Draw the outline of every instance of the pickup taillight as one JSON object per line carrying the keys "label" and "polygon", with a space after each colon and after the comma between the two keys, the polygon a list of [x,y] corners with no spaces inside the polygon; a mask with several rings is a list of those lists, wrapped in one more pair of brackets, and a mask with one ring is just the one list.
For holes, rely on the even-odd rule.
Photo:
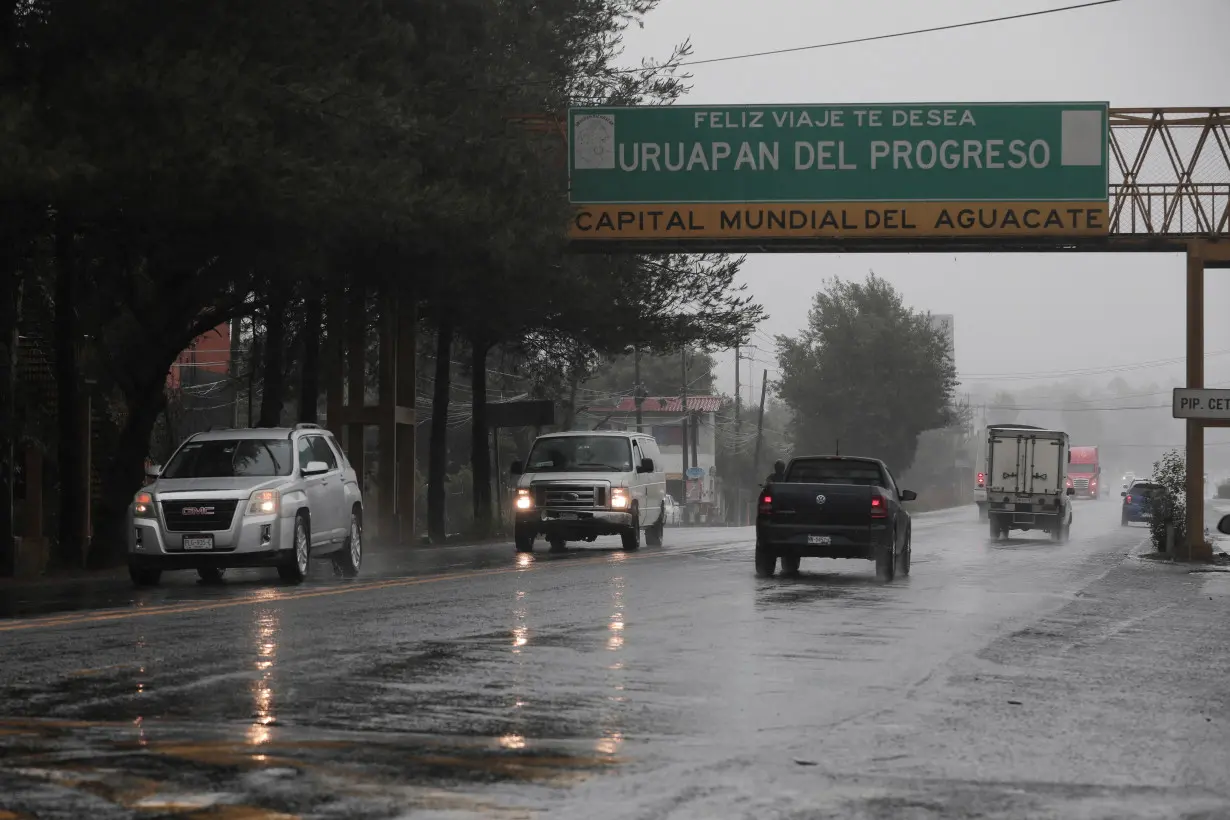
{"label": "pickup taillight", "polygon": [[771,512],[772,506],[772,499],[771,495],[767,493],[763,493],[760,497],[758,507],[758,511],[761,513],[767,513]]}
{"label": "pickup taillight", "polygon": [[879,494],[878,490],[873,490],[873,494],[871,498],[871,519],[882,519],[887,518],[887,507],[886,500],[883,496]]}

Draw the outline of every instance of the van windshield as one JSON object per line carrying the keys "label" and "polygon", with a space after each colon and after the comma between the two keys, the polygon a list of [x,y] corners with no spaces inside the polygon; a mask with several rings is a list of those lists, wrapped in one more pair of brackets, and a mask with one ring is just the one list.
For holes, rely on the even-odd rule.
{"label": "van windshield", "polygon": [[538,440],[531,449],[526,468],[528,472],[603,471],[629,472],[632,468],[632,458],[629,440],[623,437],[578,435],[546,438]]}

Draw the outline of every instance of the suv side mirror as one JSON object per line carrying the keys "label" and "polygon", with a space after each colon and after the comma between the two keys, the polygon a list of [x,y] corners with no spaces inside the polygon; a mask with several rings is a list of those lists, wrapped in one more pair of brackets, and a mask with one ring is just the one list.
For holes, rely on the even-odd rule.
{"label": "suv side mirror", "polygon": [[146,478],[157,478],[161,475],[162,469],[162,465],[158,464],[154,464],[146,468],[145,472]]}
{"label": "suv side mirror", "polygon": [[654,461],[650,458],[643,458],[636,470],[639,473],[653,473],[655,469]]}
{"label": "suv side mirror", "polygon": [[1230,515],[1222,517],[1217,525],[1217,530],[1223,534],[1230,534]]}
{"label": "suv side mirror", "polygon": [[915,501],[918,497],[916,492],[911,490],[902,490],[900,493],[900,501],[906,502]]}
{"label": "suv side mirror", "polygon": [[1122,496],[1120,497],[1125,497],[1127,496],[1127,492],[1125,491],[1121,491],[1120,495]]}
{"label": "suv side mirror", "polygon": [[1066,489],[1066,495],[1071,496],[1075,496],[1075,489],[1071,487],[1070,487]]}
{"label": "suv side mirror", "polygon": [[779,460],[774,463],[774,469],[773,476],[774,480],[780,481],[784,479],[786,466],[784,461]]}
{"label": "suv side mirror", "polygon": [[510,464],[510,474],[514,476],[522,475],[524,471],[524,466],[522,462],[517,459]]}
{"label": "suv side mirror", "polygon": [[324,461],[310,461],[301,470],[302,475],[306,477],[323,474],[329,471],[329,466]]}

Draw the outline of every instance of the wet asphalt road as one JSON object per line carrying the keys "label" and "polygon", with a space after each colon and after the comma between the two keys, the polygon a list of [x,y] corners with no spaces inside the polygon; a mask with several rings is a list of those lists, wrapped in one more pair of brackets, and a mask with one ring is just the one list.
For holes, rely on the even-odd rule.
{"label": "wet asphalt road", "polygon": [[1078,504],[1071,542],[1061,546],[1030,533],[993,545],[972,507],[915,516],[913,575],[882,585],[868,562],[804,560],[800,578],[754,578],[750,529],[668,530],[667,547],[626,554],[602,542],[558,555],[515,556],[510,545],[424,549],[405,556],[371,555],[357,582],[335,580],[322,563],[302,587],[287,587],[258,572],[234,573],[222,587],[200,586],[192,574],[168,575],[158,589],[134,591],[124,579],[0,589],[0,817],[387,818],[669,818],[1230,817],[1230,576],[1139,560],[1146,532],[1119,526],[1117,499]]}

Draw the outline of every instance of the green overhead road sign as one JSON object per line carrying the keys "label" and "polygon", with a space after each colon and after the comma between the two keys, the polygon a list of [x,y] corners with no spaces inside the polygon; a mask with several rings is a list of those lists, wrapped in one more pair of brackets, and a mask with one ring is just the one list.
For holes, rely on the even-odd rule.
{"label": "green overhead road sign", "polygon": [[[914,103],[829,106],[698,106],[573,108],[569,116],[570,199],[578,208],[571,234],[578,238],[631,238],[659,236],[893,235],[900,236],[979,234],[1105,234],[1109,174],[1107,103]],[[960,213],[973,214],[962,228]]]}

